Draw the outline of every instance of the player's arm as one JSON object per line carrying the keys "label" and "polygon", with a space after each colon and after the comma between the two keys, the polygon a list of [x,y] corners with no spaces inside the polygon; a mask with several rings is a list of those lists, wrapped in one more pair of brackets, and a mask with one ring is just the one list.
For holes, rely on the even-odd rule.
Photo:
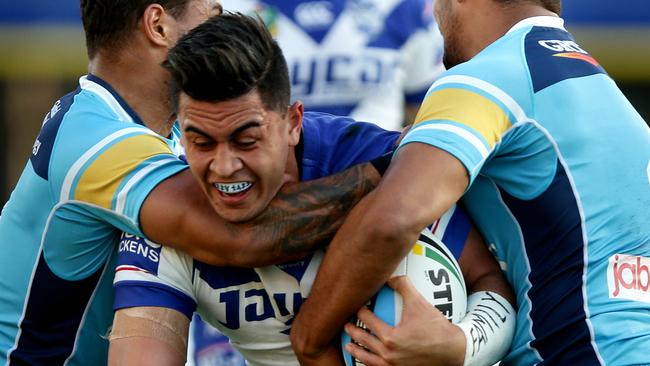
{"label": "player's arm", "polygon": [[302,363],[307,364],[318,360],[338,332],[352,315],[386,282],[402,258],[406,255],[424,227],[438,218],[458,200],[466,189],[469,179],[466,169],[459,160],[443,150],[419,143],[410,143],[400,149],[377,189],[363,199],[351,212],[331,243],[317,276],[309,298],[302,306],[294,324],[291,336],[293,347]]}
{"label": "player's arm", "polygon": [[345,215],[362,197],[373,189],[379,180],[379,175],[371,164],[362,164],[330,177],[306,182],[286,184],[263,213],[251,221],[240,223],[229,223],[216,214],[188,169],[161,182],[149,195],[144,202],[140,212],[141,227],[148,238],[159,243],[181,249],[197,259],[211,264],[256,267],[286,261],[300,257],[327,243],[342,223]]}
{"label": "player's arm", "polygon": [[468,290],[468,294],[484,291],[491,291],[497,293],[508,301],[511,305],[515,305],[515,296],[511,288],[507,282],[502,272],[477,229],[472,225],[459,260],[459,264]]}
{"label": "player's arm", "polygon": [[[400,323],[395,327],[391,327],[366,308],[360,310],[356,316],[367,326],[369,332],[351,324],[346,324],[345,329],[354,341],[363,344],[365,349],[352,343],[345,346],[346,350],[355,358],[369,366],[380,365],[398,365],[403,366],[423,364],[435,364],[443,355],[456,356],[456,364],[488,366],[492,365],[501,359],[509,347],[514,331],[515,318],[514,303],[515,296],[499,268],[476,229],[471,227],[459,261],[468,290],[470,301],[474,305],[460,323],[460,327],[449,322],[443,314],[430,304],[405,277],[391,279],[389,283],[402,295],[404,306]],[[446,341],[451,338],[458,338],[450,346]],[[460,329],[468,329],[467,333]]]}
{"label": "player's arm", "polygon": [[112,366],[176,366],[184,365],[186,361],[188,332],[190,320],[181,312],[171,309],[160,307],[134,307],[121,309],[116,311],[111,332],[109,336],[110,343],[108,364]]}

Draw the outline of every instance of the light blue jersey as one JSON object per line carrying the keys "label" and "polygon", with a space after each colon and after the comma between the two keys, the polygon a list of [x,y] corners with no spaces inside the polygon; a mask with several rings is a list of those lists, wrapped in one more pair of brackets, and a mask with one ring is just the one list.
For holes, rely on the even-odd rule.
{"label": "light blue jersey", "polygon": [[145,127],[137,116],[111,87],[97,77],[89,76],[80,78],[80,88],[57,101],[45,119],[29,160],[18,183],[0,217],[0,364],[59,365],[100,365],[106,363],[108,343],[105,337],[112,320],[112,282],[117,244],[121,230],[143,235],[139,223],[139,211],[144,200],[158,183],[187,167],[174,154],[177,138],[164,139]]}
{"label": "light blue jersey", "polygon": [[590,55],[576,44],[563,27],[562,18],[537,17],[524,20],[472,59],[449,70],[431,87],[417,118],[418,123],[402,141],[401,146],[415,142],[427,143],[448,151],[462,162],[469,173],[471,185],[464,199],[466,207],[491,246],[517,296],[519,310],[512,350],[501,365],[650,365],[650,130],[613,81]]}

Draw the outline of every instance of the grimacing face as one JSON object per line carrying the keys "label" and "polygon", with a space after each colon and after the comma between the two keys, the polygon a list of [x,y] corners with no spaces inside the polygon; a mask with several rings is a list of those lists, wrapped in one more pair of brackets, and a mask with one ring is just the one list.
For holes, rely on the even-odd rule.
{"label": "grimacing face", "polygon": [[261,100],[258,92],[254,90],[245,95],[228,101],[216,102],[196,101],[182,92],[179,103],[179,119],[183,133],[182,141],[185,148],[187,160],[194,176],[198,180],[217,213],[228,221],[237,222],[248,220],[260,214],[277,193],[284,182],[284,174],[287,168],[288,159],[296,159],[293,155],[289,157],[290,147],[298,145],[302,124],[302,110],[299,104],[292,105],[284,116],[275,111],[266,109]]}

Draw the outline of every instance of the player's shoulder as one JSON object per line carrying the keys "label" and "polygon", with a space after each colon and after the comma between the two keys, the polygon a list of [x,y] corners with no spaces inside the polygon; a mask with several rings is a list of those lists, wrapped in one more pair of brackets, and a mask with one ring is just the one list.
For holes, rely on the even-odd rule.
{"label": "player's shoulder", "polygon": [[332,146],[338,149],[345,148],[349,148],[353,149],[358,143],[364,143],[373,142],[379,143],[393,143],[399,135],[399,132],[385,130],[373,123],[358,121],[349,117],[339,116],[318,112],[306,112],[303,121],[303,134],[306,147],[321,146]]}
{"label": "player's shoulder", "polygon": [[308,111],[310,112],[305,112],[303,120],[303,129],[306,134],[320,133],[321,135],[347,133],[358,131],[373,132],[387,132],[384,129],[373,123],[363,121],[359,121],[347,116],[340,116],[322,112]]}
{"label": "player's shoulder", "polygon": [[[119,187],[122,178],[131,176],[156,160],[175,159],[172,144],[146,127],[137,115],[112,87],[100,79],[90,75],[80,79],[79,89],[55,103],[53,109],[49,114],[36,141],[31,160],[37,174],[51,183],[54,191],[58,192],[62,189],[61,197],[72,198],[74,191],[81,192],[78,188]],[[98,192],[94,191],[90,196],[96,197]],[[103,185],[95,185],[99,181],[104,181]],[[115,186],[107,182],[116,182]]]}
{"label": "player's shoulder", "polygon": [[45,133],[50,134],[49,138],[58,140],[66,146],[71,145],[77,150],[88,150],[91,146],[112,136],[123,136],[131,134],[143,134],[158,137],[154,132],[147,128],[139,117],[115,90],[108,84],[96,77],[89,75],[80,79],[79,86],[75,92],[69,94],[57,101],[45,118],[41,135]]}
{"label": "player's shoulder", "polygon": [[520,120],[532,107],[532,94],[529,71],[525,55],[518,41],[508,36],[493,43],[471,59],[455,66],[446,71],[432,84],[427,93],[424,104],[429,100],[438,103],[440,98],[429,98],[434,94],[441,94],[458,102],[462,100],[467,107],[478,108],[486,103],[502,110],[511,117],[512,122]]}

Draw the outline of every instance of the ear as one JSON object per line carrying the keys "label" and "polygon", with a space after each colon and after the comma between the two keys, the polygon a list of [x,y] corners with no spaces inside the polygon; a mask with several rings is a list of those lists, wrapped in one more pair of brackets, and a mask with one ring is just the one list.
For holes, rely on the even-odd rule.
{"label": "ear", "polygon": [[172,34],[172,22],[173,18],[169,15],[161,5],[157,4],[151,4],[145,9],[141,21],[143,30],[149,41],[159,46],[170,48],[173,44],[174,40]]}
{"label": "ear", "polygon": [[295,146],[299,143],[302,127],[302,122],[304,114],[304,106],[302,102],[298,101],[292,104],[288,109],[289,135],[289,142],[288,140],[290,146]]}

